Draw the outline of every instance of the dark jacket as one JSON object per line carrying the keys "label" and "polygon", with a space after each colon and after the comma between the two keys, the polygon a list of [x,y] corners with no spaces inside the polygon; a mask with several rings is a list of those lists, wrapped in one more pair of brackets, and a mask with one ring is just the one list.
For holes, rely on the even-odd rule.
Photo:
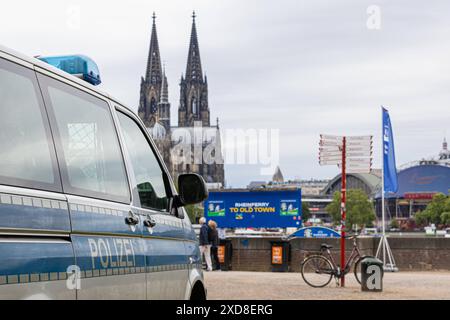
{"label": "dark jacket", "polygon": [[209,245],[209,236],[208,238],[209,230],[210,228],[205,224],[203,224],[200,229],[199,241],[199,245]]}
{"label": "dark jacket", "polygon": [[209,228],[209,232],[208,236],[209,242],[212,246],[213,247],[218,247],[219,245],[219,241],[218,230],[216,229]]}

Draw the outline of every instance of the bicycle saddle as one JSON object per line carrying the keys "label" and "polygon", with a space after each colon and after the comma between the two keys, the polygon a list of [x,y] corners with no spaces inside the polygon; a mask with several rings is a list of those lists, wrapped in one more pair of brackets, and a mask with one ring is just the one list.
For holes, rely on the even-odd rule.
{"label": "bicycle saddle", "polygon": [[329,249],[334,248],[332,246],[324,243],[322,245],[321,243],[321,247],[322,251],[324,249]]}

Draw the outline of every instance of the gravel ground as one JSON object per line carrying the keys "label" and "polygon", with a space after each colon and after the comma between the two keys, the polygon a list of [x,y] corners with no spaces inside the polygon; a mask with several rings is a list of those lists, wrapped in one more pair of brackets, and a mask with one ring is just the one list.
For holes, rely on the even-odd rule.
{"label": "gravel ground", "polygon": [[300,273],[279,273],[257,272],[224,271],[222,272],[204,272],[208,293],[208,299],[215,300],[240,300],[249,299],[253,300],[288,299],[308,300],[333,299],[345,300],[350,299],[450,299],[450,272],[408,272],[386,273],[383,280],[383,292],[379,293],[371,292],[361,292],[360,287],[352,275],[346,276],[346,288],[338,288],[333,280],[326,288],[311,288],[303,280]]}

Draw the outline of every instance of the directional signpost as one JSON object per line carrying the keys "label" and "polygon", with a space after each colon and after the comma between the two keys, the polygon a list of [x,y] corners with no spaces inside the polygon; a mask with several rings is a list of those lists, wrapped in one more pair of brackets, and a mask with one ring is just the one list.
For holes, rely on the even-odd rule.
{"label": "directional signpost", "polygon": [[[370,173],[372,165],[372,136],[345,136],[325,135],[321,134],[319,145],[319,165],[336,165],[342,170],[341,179],[342,182],[341,191],[341,269],[345,264],[345,231],[346,209],[346,173]],[[345,276],[342,271],[341,280],[341,286],[345,287]]]}

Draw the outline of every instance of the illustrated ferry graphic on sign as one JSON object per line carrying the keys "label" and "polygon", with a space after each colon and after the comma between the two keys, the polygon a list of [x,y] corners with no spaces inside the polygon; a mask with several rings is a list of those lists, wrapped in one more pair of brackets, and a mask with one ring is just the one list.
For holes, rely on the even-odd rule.
{"label": "illustrated ferry graphic on sign", "polygon": [[217,216],[224,216],[225,214],[225,208],[218,203],[214,203],[210,202],[208,206],[208,216],[212,217]]}
{"label": "illustrated ferry graphic on sign", "polygon": [[295,202],[292,202],[292,200],[282,200],[280,204],[280,215],[284,216],[289,215],[298,215],[298,208],[294,207]]}

